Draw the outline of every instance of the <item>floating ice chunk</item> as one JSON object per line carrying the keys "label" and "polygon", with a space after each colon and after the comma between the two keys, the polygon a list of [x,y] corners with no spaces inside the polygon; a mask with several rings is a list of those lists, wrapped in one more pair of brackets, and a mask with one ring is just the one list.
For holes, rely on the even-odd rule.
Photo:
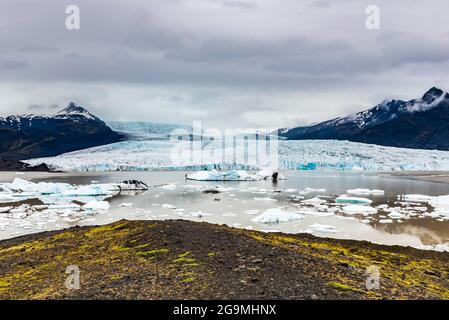
{"label": "floating ice chunk", "polygon": [[449,195],[445,195],[447,196],[440,196],[434,197],[430,200],[429,204],[435,208],[449,208]]}
{"label": "floating ice chunk", "polygon": [[432,196],[416,194],[407,194],[402,197],[403,200],[411,202],[417,202],[426,203],[430,202],[433,198]]}
{"label": "floating ice chunk", "polygon": [[375,214],[378,212],[375,208],[363,205],[347,205],[349,206],[344,206],[342,209],[344,213],[349,214],[357,214],[368,215]]}
{"label": "floating ice chunk", "polygon": [[17,201],[17,199],[12,196],[13,195],[5,194],[0,194],[0,203],[5,203]]}
{"label": "floating ice chunk", "polygon": [[388,218],[389,217],[393,219],[401,219],[405,218],[405,215],[395,210],[392,211],[392,212],[388,214]]}
{"label": "floating ice chunk", "polygon": [[253,222],[269,224],[277,223],[281,222],[285,222],[302,219],[304,218],[303,216],[294,212],[286,211],[282,209],[284,208],[273,208],[265,211],[260,215],[252,219]]}
{"label": "floating ice chunk", "polygon": [[419,247],[420,249],[427,250],[433,250],[441,252],[449,252],[449,244],[445,243],[445,244],[425,245],[423,245]]}
{"label": "floating ice chunk", "polygon": [[308,226],[305,232],[314,233],[312,232],[325,233],[335,233],[339,231],[333,226],[329,225],[324,225],[316,223],[313,224]]}
{"label": "floating ice chunk", "polygon": [[275,202],[276,202],[279,200],[267,197],[254,197],[254,200],[259,201]]}
{"label": "floating ice chunk", "polygon": [[162,204],[162,208],[167,209],[176,209],[176,206],[169,204]]}
{"label": "floating ice chunk", "polygon": [[373,195],[377,196],[384,195],[385,192],[382,190],[378,190],[374,189],[374,190],[367,189],[363,189],[359,188],[360,189],[355,189],[347,190],[347,193],[353,195],[363,195],[367,196],[369,195]]}
{"label": "floating ice chunk", "polygon": [[128,180],[118,183],[115,184],[118,189],[122,191],[144,190],[148,190],[149,189],[148,185],[141,181],[137,180]]}
{"label": "floating ice chunk", "polygon": [[246,171],[240,170],[222,171],[212,170],[210,171],[200,171],[193,174],[187,175],[187,179],[191,180],[204,181],[240,181],[253,180],[249,174]]}
{"label": "floating ice chunk", "polygon": [[114,194],[117,190],[115,185],[111,184],[95,184],[91,185],[87,185],[78,187],[74,189],[64,191],[62,194],[64,196],[76,197],[79,196],[101,196]]}
{"label": "floating ice chunk", "polygon": [[67,209],[78,210],[82,207],[80,205],[73,203],[61,203],[59,204],[54,204],[48,205],[48,209],[51,210],[62,210]]}
{"label": "floating ice chunk", "polygon": [[13,192],[13,191],[3,185],[0,185],[0,194],[14,193]]}
{"label": "floating ice chunk", "polygon": [[253,177],[256,178],[253,180],[271,180],[275,179],[280,180],[286,180],[285,176],[278,172],[270,169],[265,169],[257,172]]}
{"label": "floating ice chunk", "polygon": [[326,200],[321,199],[317,197],[315,197],[310,199],[304,200],[303,199],[302,203],[307,204],[316,205],[320,205],[327,202]]}
{"label": "floating ice chunk", "polygon": [[6,213],[8,212],[12,209],[14,208],[12,207],[0,207],[0,213]]}
{"label": "floating ice chunk", "polygon": [[52,183],[42,182],[36,183],[19,178],[15,178],[12,183],[4,184],[5,187],[14,191],[19,192],[30,192],[42,194],[54,194],[61,193],[68,189],[73,188],[73,186],[69,184],[65,183]]}
{"label": "floating ice chunk", "polygon": [[391,219],[381,219],[380,218],[379,223],[384,224],[388,224],[393,223],[393,220]]}
{"label": "floating ice chunk", "polygon": [[[258,172],[254,174],[251,174],[246,171],[242,170],[238,170],[222,171],[213,170],[209,171],[200,171],[186,176],[188,180],[207,181],[249,181],[268,180],[272,178],[275,172],[270,170],[263,170]],[[285,179],[285,177],[280,174],[276,172],[278,180]]]}
{"label": "floating ice chunk", "polygon": [[[298,189],[294,188],[288,188],[290,189],[286,189],[285,192],[288,193],[294,193],[298,191]],[[276,189],[275,193],[277,191]]]}
{"label": "floating ice chunk", "polygon": [[337,202],[335,203],[352,204],[370,204],[373,202],[369,199],[356,197],[351,197],[344,195],[343,195],[334,200]]}
{"label": "floating ice chunk", "polygon": [[84,205],[83,206],[82,208],[86,210],[107,210],[111,207],[110,206],[109,202],[105,201],[91,201]]}

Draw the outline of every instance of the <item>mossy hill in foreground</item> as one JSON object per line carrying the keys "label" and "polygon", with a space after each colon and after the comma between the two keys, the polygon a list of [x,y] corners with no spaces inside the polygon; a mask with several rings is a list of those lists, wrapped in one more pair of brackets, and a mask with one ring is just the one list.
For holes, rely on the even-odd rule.
{"label": "mossy hill in foreground", "polygon": [[[310,235],[293,235],[266,233],[236,229],[222,226],[184,221],[127,221],[123,220],[109,225],[92,227],[78,227],[65,230],[25,236],[0,242],[0,298],[5,299],[228,299],[433,299],[449,299],[449,254],[398,247],[387,247],[364,242],[317,238]],[[372,265],[379,266],[381,275],[381,286],[379,290],[366,291],[366,268]],[[77,265],[80,270],[80,289],[66,289],[65,282],[67,277],[66,268],[70,265]]]}

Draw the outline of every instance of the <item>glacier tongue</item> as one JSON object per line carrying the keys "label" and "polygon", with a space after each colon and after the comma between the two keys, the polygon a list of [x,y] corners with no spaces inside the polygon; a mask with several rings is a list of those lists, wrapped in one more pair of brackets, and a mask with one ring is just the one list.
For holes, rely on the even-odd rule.
{"label": "glacier tongue", "polygon": [[[424,171],[449,170],[449,151],[436,151],[396,148],[344,141],[324,140],[282,141],[278,142],[278,156],[279,170],[333,170],[356,171]],[[236,162],[224,163],[215,163],[206,156],[205,160],[183,165],[175,164],[171,161],[170,155],[174,145],[171,141],[126,141],[64,154],[60,156],[28,160],[27,162],[34,165],[44,162],[54,168],[65,171],[140,171],[161,169],[170,170],[256,170],[263,169],[243,163]],[[230,155],[236,152],[252,157],[247,151],[240,147],[235,150],[231,148],[222,149],[222,141],[216,141],[208,144],[216,146],[215,150]]]}

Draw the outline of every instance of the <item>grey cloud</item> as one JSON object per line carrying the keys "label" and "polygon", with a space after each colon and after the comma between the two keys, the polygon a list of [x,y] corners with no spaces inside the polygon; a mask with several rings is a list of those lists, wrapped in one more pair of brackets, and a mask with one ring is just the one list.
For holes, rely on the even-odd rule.
{"label": "grey cloud", "polygon": [[24,62],[11,60],[7,60],[5,61],[0,61],[0,64],[1,68],[7,71],[11,71],[23,69],[28,67],[28,64]]}
{"label": "grey cloud", "polygon": [[[449,89],[449,50],[447,16],[447,1],[435,0],[429,13],[427,1],[417,0],[412,6],[406,0],[396,0],[394,6],[389,0],[378,0],[382,15],[381,30],[372,32],[364,28],[365,8],[361,1],[291,0],[152,0],[151,6],[144,0],[125,3],[119,0],[77,1],[81,11],[81,30],[68,31],[64,26],[65,8],[71,2],[43,0],[37,7],[33,0],[22,0],[20,7],[15,0],[3,0],[0,4],[0,19],[6,32],[0,33],[0,61],[2,98],[6,99],[12,110],[33,105],[63,104],[70,100],[85,102],[101,114],[111,118],[119,118],[127,111],[129,117],[146,117],[150,120],[166,120],[175,114],[188,118],[200,115],[212,123],[227,125],[231,117],[234,125],[289,125],[293,122],[318,121],[338,114],[360,110],[387,97],[413,98],[432,85],[436,79],[442,79],[441,87]],[[421,17],[419,21],[409,18],[417,15]],[[23,95],[25,83],[28,95]],[[408,10],[400,9],[402,3]],[[124,112],[123,102],[128,106]]]}
{"label": "grey cloud", "polygon": [[32,44],[28,45],[25,45],[22,47],[20,49],[21,52],[30,53],[56,53],[60,51],[56,48],[47,46]]}

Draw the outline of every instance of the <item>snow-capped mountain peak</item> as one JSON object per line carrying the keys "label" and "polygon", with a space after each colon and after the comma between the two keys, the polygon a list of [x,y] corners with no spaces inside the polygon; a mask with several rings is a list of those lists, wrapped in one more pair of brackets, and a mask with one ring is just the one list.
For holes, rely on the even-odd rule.
{"label": "snow-capped mountain peak", "polygon": [[422,100],[427,103],[429,104],[433,102],[437,99],[441,97],[444,93],[445,92],[440,89],[435,87],[433,87],[430,89],[423,95]]}
{"label": "snow-capped mountain peak", "polygon": [[98,118],[90,113],[88,110],[82,107],[77,105],[73,102],[70,102],[68,106],[65,108],[59,111],[56,115],[56,117],[78,116],[82,116],[89,119],[94,120],[98,120]]}
{"label": "snow-capped mountain peak", "polygon": [[432,87],[422,97],[406,101],[400,100],[387,100],[369,109],[344,117],[334,119],[306,127],[298,127],[287,130],[281,130],[278,134],[284,138],[292,140],[315,139],[334,139],[377,144],[389,146],[449,150],[449,94],[440,89]]}

